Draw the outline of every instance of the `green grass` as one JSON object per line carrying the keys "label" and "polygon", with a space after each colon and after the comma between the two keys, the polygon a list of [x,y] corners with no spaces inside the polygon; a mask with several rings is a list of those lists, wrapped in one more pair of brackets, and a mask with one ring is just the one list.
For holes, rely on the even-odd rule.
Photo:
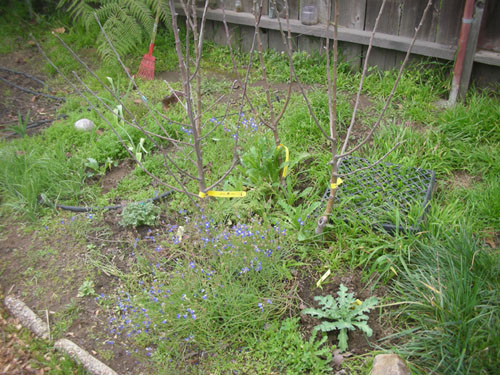
{"label": "green grass", "polygon": [[495,372],[500,354],[499,338],[497,333],[500,328],[499,290],[500,264],[496,253],[480,245],[465,228],[441,239],[431,238],[420,242],[414,249],[411,256],[399,269],[400,277],[395,285],[395,293],[404,306],[399,313],[407,321],[409,328],[399,335],[407,335],[409,340],[399,348],[403,353],[414,358],[414,364],[421,373],[435,372],[442,374],[478,374]]}
{"label": "green grass", "polygon": [[3,209],[17,214],[24,213],[33,218],[41,208],[39,200],[42,194],[52,201],[69,199],[75,202],[83,195],[84,190],[91,190],[84,187],[83,182],[83,168],[73,161],[69,162],[64,149],[64,145],[60,143],[54,143],[50,148],[44,149],[38,141],[39,137],[25,138],[17,142],[3,145],[0,151],[2,162],[0,169],[0,188],[3,198]]}

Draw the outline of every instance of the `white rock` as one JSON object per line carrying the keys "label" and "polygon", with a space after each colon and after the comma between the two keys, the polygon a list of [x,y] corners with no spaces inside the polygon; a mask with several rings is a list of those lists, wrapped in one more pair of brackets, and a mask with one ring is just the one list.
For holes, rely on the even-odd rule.
{"label": "white rock", "polygon": [[91,120],[87,119],[79,119],[81,120],[76,121],[74,125],[77,130],[84,131],[89,131],[93,129],[95,125],[94,124]]}
{"label": "white rock", "polygon": [[410,375],[410,372],[403,359],[399,356],[395,354],[379,354],[374,358],[373,365],[370,375]]}

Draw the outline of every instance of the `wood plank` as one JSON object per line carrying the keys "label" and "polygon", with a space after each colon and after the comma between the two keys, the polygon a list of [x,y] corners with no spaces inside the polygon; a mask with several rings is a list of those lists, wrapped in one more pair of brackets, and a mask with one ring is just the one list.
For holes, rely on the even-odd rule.
{"label": "wood plank", "polygon": [[[279,52],[285,52],[286,50],[286,46],[284,45],[282,36],[280,32],[281,31],[269,30],[268,33],[268,47],[275,50]],[[298,35],[296,34],[292,34],[292,48],[293,52],[298,50]]]}
{"label": "wood plank", "polygon": [[[402,0],[388,0],[386,3],[377,28],[377,32],[390,34],[398,36],[399,31],[399,25],[401,16]],[[397,63],[398,54],[396,52],[384,49],[377,48],[373,48],[368,59],[370,66],[376,66],[383,70],[389,70],[395,67]],[[372,31],[375,25],[376,20],[383,1],[381,0],[369,0],[366,5],[365,25],[364,30],[367,31]],[[364,54],[366,54],[367,48],[364,49]]]}
{"label": "wood plank", "polygon": [[474,57],[474,61],[480,63],[500,67],[500,53],[498,52],[491,51],[485,50],[481,50],[477,51]]}
{"label": "wood plank", "polygon": [[[419,23],[423,14],[425,8],[427,4],[427,0],[421,0],[417,1],[413,0],[403,0],[402,7],[402,11],[399,31],[398,35],[402,36],[413,37],[415,30]],[[435,41],[439,17],[439,7],[442,3],[438,0],[434,0],[427,14],[423,24],[419,31],[418,40]]]}
{"label": "wood plank", "polygon": [[447,0],[445,1],[441,1],[441,5],[438,17],[438,26],[435,40],[437,43],[457,46],[461,24],[461,19],[463,15],[465,0]]}
{"label": "wood plank", "polygon": [[[299,20],[300,9],[299,5],[299,1],[288,0],[289,10],[289,16],[290,20]],[[275,1],[280,2],[285,5],[285,1],[281,0],[277,0]],[[285,14],[283,14],[283,17],[285,17]]]}
{"label": "wood plank", "polygon": [[[328,20],[328,6],[330,2],[331,1],[325,0],[318,0],[313,4],[310,5],[316,5],[318,9],[318,15],[319,23],[325,24]],[[332,11],[331,16],[331,17],[332,22],[334,17]],[[335,1],[331,0],[332,4]],[[303,5],[301,3],[301,10]],[[303,4],[306,5],[308,4]]]}
{"label": "wood plank", "polygon": [[[387,0],[376,32],[398,35],[400,18],[401,18],[401,14],[402,0]],[[370,0],[366,2],[366,9],[364,31],[372,31],[374,27],[376,19],[379,13],[383,0]]]}
{"label": "wood plank", "polygon": [[[456,45],[446,45],[434,42],[422,41],[417,40],[411,53],[449,60],[453,59],[456,49]],[[412,38],[382,33],[376,33],[373,45],[381,48],[406,52]],[[370,31],[351,29],[339,26],[338,35],[339,41],[343,41],[357,44],[368,45],[371,33]],[[315,25],[309,26],[303,25],[297,20],[290,20],[290,30],[295,34],[301,34],[325,38],[326,36],[326,30],[325,25]],[[253,15],[246,13],[239,13],[231,11],[226,11],[226,18],[229,23],[250,26],[254,26],[254,19]],[[271,30],[279,30],[279,25],[277,19],[271,19],[267,16],[263,16],[261,22],[261,27]],[[207,19],[222,22],[222,10],[209,10],[207,13]],[[287,29],[285,21],[281,20],[283,29]],[[330,38],[333,38],[333,30],[330,30]],[[177,9],[178,14],[182,14],[182,10]]]}
{"label": "wood plank", "polygon": [[310,53],[317,53],[321,54],[325,52],[324,51],[325,40],[321,38],[304,35],[300,35],[297,39],[297,49],[300,51],[304,51]]}
{"label": "wood plank", "polygon": [[[355,0],[351,1],[339,1],[339,26],[340,26],[350,29],[363,30],[365,24],[366,0]],[[352,68],[356,71],[362,68],[362,64],[363,46],[361,45],[350,43],[341,43],[339,45],[342,55],[346,62],[348,62]],[[333,13],[334,5],[332,0],[332,15]]]}

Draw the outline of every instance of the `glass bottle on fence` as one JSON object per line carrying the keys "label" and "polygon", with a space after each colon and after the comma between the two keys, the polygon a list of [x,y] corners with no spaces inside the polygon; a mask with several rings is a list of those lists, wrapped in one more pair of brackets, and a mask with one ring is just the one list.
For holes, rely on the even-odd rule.
{"label": "glass bottle on fence", "polygon": [[235,3],[235,8],[236,12],[242,12],[243,10],[243,8],[241,0],[236,0]]}
{"label": "glass bottle on fence", "polygon": [[318,23],[319,21],[318,7],[314,1],[306,1],[304,5],[302,6],[300,18],[302,24],[307,25],[314,25]]}

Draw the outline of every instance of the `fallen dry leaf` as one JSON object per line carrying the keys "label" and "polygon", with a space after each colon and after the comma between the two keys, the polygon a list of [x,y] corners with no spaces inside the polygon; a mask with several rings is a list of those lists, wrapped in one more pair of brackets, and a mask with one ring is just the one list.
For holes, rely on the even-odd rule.
{"label": "fallen dry leaf", "polygon": [[485,243],[489,245],[492,249],[497,249],[497,245],[494,239],[492,238],[486,238],[485,241]]}
{"label": "fallen dry leaf", "polygon": [[52,32],[54,33],[63,34],[65,32],[65,28],[64,27],[60,27],[60,28],[53,29]]}

